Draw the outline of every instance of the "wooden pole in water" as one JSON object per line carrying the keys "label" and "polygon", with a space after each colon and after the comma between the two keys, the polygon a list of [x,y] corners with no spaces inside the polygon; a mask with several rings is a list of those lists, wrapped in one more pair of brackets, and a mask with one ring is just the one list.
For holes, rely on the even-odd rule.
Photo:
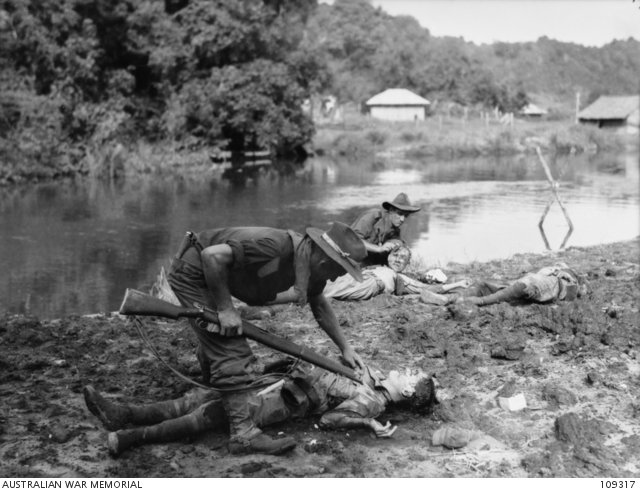
{"label": "wooden pole in water", "polygon": [[555,197],[559,204],[569,226],[569,231],[560,248],[561,249],[563,248],[574,229],[574,227],[562,200],[558,192],[559,183],[553,179],[550,169],[542,154],[539,146],[537,146],[536,151],[544,170],[548,180],[550,182],[552,195],[539,222],[539,228],[542,229],[542,225],[545,218]]}

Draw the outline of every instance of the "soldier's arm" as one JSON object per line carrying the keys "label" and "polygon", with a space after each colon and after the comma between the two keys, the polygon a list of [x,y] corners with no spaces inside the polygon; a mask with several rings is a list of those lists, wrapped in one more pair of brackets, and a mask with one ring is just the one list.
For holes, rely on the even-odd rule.
{"label": "soldier's arm", "polygon": [[309,297],[309,305],[318,324],[332,340],[340,350],[345,361],[353,368],[364,370],[365,367],[361,357],[351,347],[347,341],[331,305],[323,294],[316,295],[318,296]]}
{"label": "soldier's arm", "polygon": [[376,245],[368,241],[367,239],[373,230],[374,225],[379,216],[375,211],[370,211],[362,214],[351,226],[351,227],[361,239],[365,247],[368,252],[379,253],[390,251],[393,249],[393,245]]}
{"label": "soldier's arm", "polygon": [[319,426],[324,429],[352,429],[365,428],[370,429],[375,432],[377,437],[391,437],[397,428],[397,426],[392,426],[389,421],[384,425],[372,418],[365,418],[352,411],[336,409],[327,412],[321,416]]}
{"label": "soldier's arm", "polygon": [[219,325],[210,325],[209,331],[225,336],[233,336],[242,334],[242,322],[239,314],[233,305],[228,285],[228,271],[234,261],[234,255],[230,246],[226,244],[220,244],[205,248],[201,253],[202,262],[204,275],[209,289],[218,308]]}

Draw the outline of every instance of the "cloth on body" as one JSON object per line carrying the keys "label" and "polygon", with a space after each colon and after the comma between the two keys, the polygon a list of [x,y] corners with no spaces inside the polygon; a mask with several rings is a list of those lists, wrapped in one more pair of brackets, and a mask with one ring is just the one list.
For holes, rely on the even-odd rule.
{"label": "cloth on body", "polygon": [[382,293],[393,294],[395,290],[397,276],[401,276],[404,282],[404,294],[420,294],[423,289],[427,289],[435,292],[439,292],[443,289],[437,285],[426,285],[421,282],[401,273],[397,273],[387,266],[379,266],[363,270],[364,281],[358,284],[350,275],[343,275],[332,282],[328,281],[323,292],[325,296],[340,300],[367,300]]}

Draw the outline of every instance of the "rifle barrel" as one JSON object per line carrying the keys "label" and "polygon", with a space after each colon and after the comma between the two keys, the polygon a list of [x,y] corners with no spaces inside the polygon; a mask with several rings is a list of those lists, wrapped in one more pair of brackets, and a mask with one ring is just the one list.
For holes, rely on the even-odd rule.
{"label": "rifle barrel", "polygon": [[[133,289],[127,289],[119,312],[124,315],[159,316],[175,319],[182,317],[193,318],[200,318],[212,323],[219,324],[217,313],[206,308],[189,308],[175,305]],[[359,383],[362,382],[354,370],[321,355],[308,348],[298,345],[288,340],[278,337],[255,325],[242,319],[243,336],[274,349],[303,360],[337,374],[342,375]]]}

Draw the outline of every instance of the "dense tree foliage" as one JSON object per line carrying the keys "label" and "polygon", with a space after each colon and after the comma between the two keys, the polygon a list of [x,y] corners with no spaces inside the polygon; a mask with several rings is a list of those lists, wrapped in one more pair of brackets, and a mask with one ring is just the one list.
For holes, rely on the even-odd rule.
{"label": "dense tree foliage", "polygon": [[[300,48],[306,20],[315,4],[313,0],[193,0],[189,1],[131,0],[4,0],[0,5],[3,11],[2,48],[2,92],[10,88],[24,100],[28,94],[45,98],[57,108],[48,116],[57,123],[66,138],[76,142],[140,136],[152,139],[168,138],[194,145],[227,143],[232,147],[258,146],[279,150],[294,147],[308,140],[314,128],[302,111],[302,102],[327,81],[326,69],[312,49]],[[6,132],[23,120],[29,109],[14,100],[15,111],[2,129]],[[3,106],[11,106],[10,97],[3,97]]]}
{"label": "dense tree foliage", "polygon": [[640,42],[631,39],[593,48],[541,38],[535,43],[499,43],[477,46],[460,38],[435,38],[412,17],[392,17],[366,0],[337,0],[332,4],[317,4],[317,0],[0,0],[0,156],[23,154],[48,164],[57,155],[71,163],[80,161],[88,146],[140,138],[176,142],[187,148],[216,145],[237,148],[266,148],[281,152],[307,142],[313,133],[312,121],[302,110],[303,101],[314,95],[335,94],[341,102],[360,103],[388,87],[406,87],[429,99],[513,111],[525,105],[529,94],[571,95],[579,89],[587,102],[602,94],[636,93],[640,68]]}

